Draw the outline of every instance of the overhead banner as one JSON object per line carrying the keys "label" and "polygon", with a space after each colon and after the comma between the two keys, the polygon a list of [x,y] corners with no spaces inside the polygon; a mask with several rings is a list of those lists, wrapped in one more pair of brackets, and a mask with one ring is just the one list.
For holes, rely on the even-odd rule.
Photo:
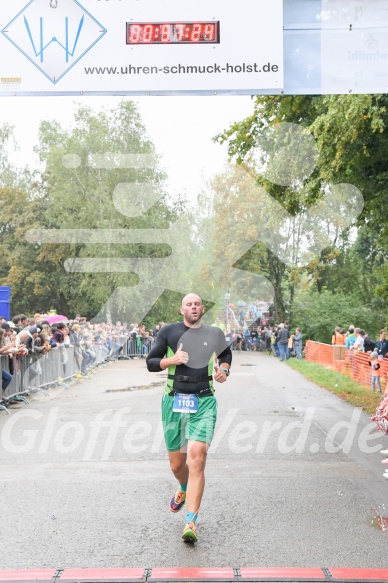
{"label": "overhead banner", "polygon": [[321,36],[322,40],[321,56],[322,64],[322,85],[325,93],[385,93],[388,89],[388,0],[348,0],[344,3],[337,0],[322,0]]}
{"label": "overhead banner", "polygon": [[2,1],[0,29],[0,53],[5,56],[0,63],[1,94],[124,94],[204,92],[257,92],[257,87],[266,92],[280,92],[283,88],[283,0],[242,0],[233,3],[221,0],[31,0]]}

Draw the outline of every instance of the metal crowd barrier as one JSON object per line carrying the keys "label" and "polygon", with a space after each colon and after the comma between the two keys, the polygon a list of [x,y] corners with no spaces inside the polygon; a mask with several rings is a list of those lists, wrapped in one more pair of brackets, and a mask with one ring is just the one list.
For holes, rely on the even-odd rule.
{"label": "metal crowd barrier", "polygon": [[[82,356],[80,351],[73,347],[68,347],[61,345],[40,356],[32,354],[24,355],[19,358],[0,355],[1,368],[12,374],[12,379],[6,390],[0,394],[0,409],[8,411],[5,404],[12,401],[23,401],[28,404],[26,396],[39,391],[45,392],[49,387],[58,386],[68,387],[67,382],[72,381],[80,382],[77,376],[81,377]],[[104,346],[92,345],[88,351],[93,356],[93,360],[86,369],[87,373],[104,363],[109,352]]]}
{"label": "metal crowd barrier", "polygon": [[110,353],[112,358],[119,359],[145,358],[151,349],[155,341],[154,337],[145,337],[128,335],[126,336],[121,336],[113,341],[111,351]]}
{"label": "metal crowd barrier", "polygon": [[152,337],[131,336],[126,338],[123,344],[123,356],[131,358],[145,358],[149,352],[154,342],[154,338]]}
{"label": "metal crowd barrier", "polygon": [[111,342],[111,347],[110,349],[109,358],[113,359],[117,359],[122,351],[123,342],[122,342],[120,338],[113,338]]}
{"label": "metal crowd barrier", "polygon": [[[12,379],[6,390],[1,394],[4,395],[4,399],[8,400],[12,396],[17,396],[20,392],[20,376],[17,375],[17,367],[16,360],[13,356],[11,359],[8,355],[0,355],[0,362],[1,368],[12,375]],[[1,410],[6,408],[0,405]]]}

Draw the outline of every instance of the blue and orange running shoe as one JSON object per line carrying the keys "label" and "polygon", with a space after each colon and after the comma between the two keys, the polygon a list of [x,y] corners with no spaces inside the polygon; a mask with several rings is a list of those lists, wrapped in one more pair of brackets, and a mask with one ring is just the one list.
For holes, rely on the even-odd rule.
{"label": "blue and orange running shoe", "polygon": [[171,500],[169,505],[170,511],[174,512],[174,513],[178,512],[182,508],[185,503],[186,496],[186,492],[183,492],[179,487],[174,497]]}
{"label": "blue and orange running shoe", "polygon": [[196,526],[194,522],[192,521],[185,525],[182,536],[182,539],[186,542],[190,542],[192,543],[197,542]]}

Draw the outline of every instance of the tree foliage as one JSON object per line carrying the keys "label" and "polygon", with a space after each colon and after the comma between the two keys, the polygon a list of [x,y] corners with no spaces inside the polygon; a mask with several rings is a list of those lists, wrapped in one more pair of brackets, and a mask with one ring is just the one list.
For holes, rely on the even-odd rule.
{"label": "tree foliage", "polygon": [[[157,155],[133,101],[125,100],[112,110],[96,112],[86,107],[76,109],[73,127],[63,129],[58,121],[43,121],[40,127],[39,143],[36,149],[43,167],[38,181],[23,190],[3,189],[3,204],[8,208],[2,219],[3,240],[12,251],[0,267],[2,282],[12,286],[13,304],[28,311],[53,307],[66,314],[81,312],[90,318],[96,315],[118,287],[127,288],[138,284],[139,280],[135,272],[110,268],[115,259],[149,259],[163,257],[171,253],[168,245],[142,243],[141,236],[136,243],[110,242],[109,233],[116,230],[165,229],[175,220],[184,207],[182,202],[169,203],[164,186],[165,176],[159,168]],[[72,262],[89,258],[107,259],[108,268],[99,272],[71,271]],[[92,235],[89,240],[77,241],[77,237],[65,243],[56,240],[55,234],[62,230],[72,230],[76,232],[81,229],[102,233],[101,238]],[[125,191],[113,199],[118,185],[135,185],[139,199],[127,200]],[[116,311],[122,318],[129,319],[125,297],[118,296]],[[152,190],[155,201],[142,207],[148,193],[144,193],[144,183]],[[53,232],[50,242],[40,242],[39,230]],[[30,243],[24,239],[29,229],[38,229]],[[152,261],[147,279],[152,280]],[[135,292],[140,296],[142,291],[139,285]],[[5,159],[2,167],[8,168]]]}
{"label": "tree foliage", "polygon": [[[369,328],[373,327],[374,318],[379,322],[381,311],[387,310],[388,286],[388,270],[386,261],[388,249],[388,227],[384,218],[388,202],[388,97],[384,95],[341,95],[337,96],[260,96],[254,99],[254,114],[233,125],[215,138],[220,143],[227,142],[230,157],[239,164],[245,164],[254,151],[262,166],[255,179],[286,209],[295,216],[322,198],[330,185],[345,183],[356,186],[362,192],[365,204],[362,212],[349,228],[344,230],[303,269],[285,269],[279,275],[278,288],[284,291],[284,297],[276,300],[277,308],[282,316],[284,304],[290,307],[289,315],[297,325],[301,313],[292,299],[299,290],[316,298],[315,294],[351,294],[362,307],[370,311]],[[269,159],[274,152],[269,145],[279,124],[292,123],[308,130],[315,139],[319,154],[309,175],[295,172],[297,179],[287,185],[278,181],[267,181]],[[290,158],[282,160],[285,168],[297,169],[290,144]],[[326,335],[323,312],[321,334]],[[315,332],[319,337],[319,320]]]}
{"label": "tree foliage", "polygon": [[[151,283],[158,273],[157,260],[170,254],[172,245],[176,243],[177,276],[182,289],[219,289],[220,305],[229,286],[233,267],[242,270],[241,293],[255,298],[252,273],[265,276],[272,284],[278,321],[287,318],[317,340],[328,340],[333,326],[354,323],[366,327],[370,333],[381,327],[388,300],[388,226],[385,216],[388,210],[388,95],[345,95],[341,96],[259,96],[253,99],[253,114],[237,122],[214,139],[227,143],[231,164],[208,185],[204,185],[198,209],[187,211],[183,198],[172,204],[165,190],[165,177],[159,166],[157,154],[133,102],[125,100],[117,108],[97,112],[83,106],[76,108],[73,127],[63,128],[59,120],[42,122],[37,148],[41,166],[40,170],[14,169],[7,154],[15,143],[13,128],[6,124],[0,130],[0,199],[2,203],[0,222],[0,283],[12,286],[13,306],[27,312],[54,308],[67,314],[82,312],[89,317],[94,317],[116,289],[134,289],[132,301],[141,300],[142,288],[135,269],[118,270],[113,267],[115,260],[147,259],[141,276]],[[330,241],[306,262],[299,261],[306,246],[319,239],[319,229],[330,229],[325,223],[307,225],[310,229],[307,240],[304,234],[311,206],[323,200],[331,186],[342,183],[354,185],[362,192],[365,204],[361,214],[346,227],[332,230]],[[29,230],[81,230],[116,232],[168,229],[179,218],[182,229],[176,229],[168,244],[101,239],[42,242],[38,238],[26,240]],[[147,317],[147,322],[177,318],[182,294],[165,292]],[[70,271],[77,262],[97,258],[113,268],[101,272]],[[115,308],[125,322],[130,320],[126,295],[117,294]],[[126,188],[118,194],[118,185],[136,185],[138,196],[126,208]],[[147,157],[153,162],[147,165],[119,163],[122,156]],[[148,195],[140,184],[145,182],[153,189],[153,203],[143,206]],[[295,124],[296,131],[282,134],[280,124]],[[105,156],[103,165],[95,161]]]}
{"label": "tree foliage", "polygon": [[378,338],[380,330],[384,323],[384,314],[375,310],[369,305],[365,305],[361,299],[351,293],[337,293],[324,289],[319,293],[318,291],[300,292],[294,300],[292,308],[294,322],[301,328],[305,339],[311,339],[330,344],[334,328],[338,326],[346,331],[351,324],[365,329],[371,337]]}

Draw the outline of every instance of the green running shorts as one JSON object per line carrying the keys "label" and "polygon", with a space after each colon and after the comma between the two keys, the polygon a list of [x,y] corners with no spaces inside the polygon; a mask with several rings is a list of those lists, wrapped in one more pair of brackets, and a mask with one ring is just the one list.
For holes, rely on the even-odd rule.
{"label": "green running shorts", "polygon": [[179,413],[173,411],[174,396],[164,395],[162,401],[162,419],[166,446],[168,451],[179,451],[189,440],[203,442],[210,444],[213,438],[217,415],[217,401],[215,397],[211,395],[198,398],[199,404],[197,413]]}

